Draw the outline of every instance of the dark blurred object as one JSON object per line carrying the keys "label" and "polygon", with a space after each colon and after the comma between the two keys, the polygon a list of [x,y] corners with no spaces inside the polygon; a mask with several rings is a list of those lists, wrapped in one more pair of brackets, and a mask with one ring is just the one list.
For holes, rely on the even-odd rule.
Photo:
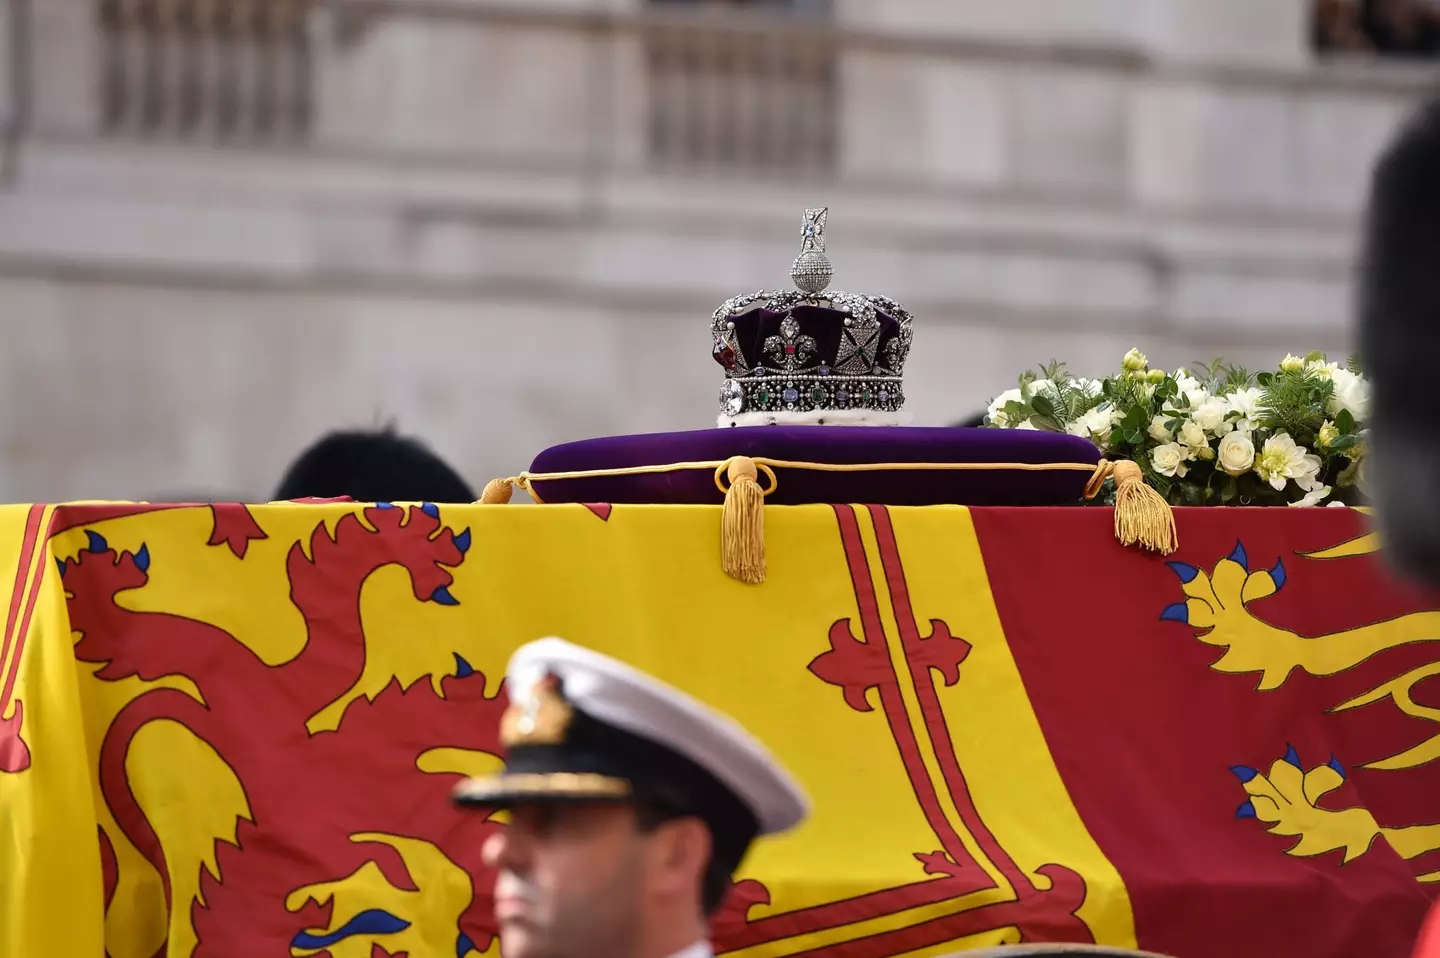
{"label": "dark blurred object", "polygon": [[1311,15],[1312,44],[1318,52],[1372,52],[1391,57],[1431,58],[1440,54],[1440,6],[1432,0],[1313,0]]}
{"label": "dark blurred object", "polygon": [[276,500],[347,497],[360,502],[408,502],[463,503],[477,500],[474,491],[455,471],[419,440],[396,435],[392,427],[379,431],[330,432],[309,448],[290,466],[274,496]]}
{"label": "dark blurred object", "polygon": [[1357,52],[1374,50],[1374,46],[1362,26],[1361,9],[1361,0],[1316,0],[1312,9],[1312,44],[1316,50]]}
{"label": "dark blurred object", "polygon": [[1433,57],[1440,45],[1440,21],[1434,8],[1423,0],[1363,0],[1361,21],[1362,27],[1378,52],[1393,56]]}
{"label": "dark blurred object", "polygon": [[1360,288],[1360,334],[1363,365],[1373,389],[1367,474],[1388,554],[1402,572],[1440,587],[1440,389],[1436,385],[1434,357],[1440,354],[1440,135],[1440,100],[1432,100],[1411,117],[1380,159],[1372,178]]}
{"label": "dark blurred object", "polygon": [[983,426],[987,413],[981,412],[963,420],[951,424],[951,428],[974,428]]}

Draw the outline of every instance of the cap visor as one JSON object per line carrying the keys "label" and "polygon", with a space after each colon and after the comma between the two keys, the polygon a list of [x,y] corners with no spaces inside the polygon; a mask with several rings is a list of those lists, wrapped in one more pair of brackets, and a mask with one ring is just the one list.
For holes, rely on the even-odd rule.
{"label": "cap visor", "polygon": [[459,805],[508,805],[523,802],[567,801],[616,801],[632,797],[632,784],[624,779],[589,773],[515,773],[467,779],[455,788],[452,799]]}

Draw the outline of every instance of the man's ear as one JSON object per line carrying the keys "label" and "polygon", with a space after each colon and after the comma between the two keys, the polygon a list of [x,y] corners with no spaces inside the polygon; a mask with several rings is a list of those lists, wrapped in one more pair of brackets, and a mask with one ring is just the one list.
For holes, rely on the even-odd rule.
{"label": "man's ear", "polygon": [[709,828],[698,818],[685,817],[666,822],[657,828],[653,836],[654,863],[660,884],[667,890],[698,892],[705,871],[712,855],[712,839]]}

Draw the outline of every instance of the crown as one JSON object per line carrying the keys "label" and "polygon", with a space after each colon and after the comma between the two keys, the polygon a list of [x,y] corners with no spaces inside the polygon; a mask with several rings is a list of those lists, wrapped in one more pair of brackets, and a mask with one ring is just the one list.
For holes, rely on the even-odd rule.
{"label": "crown", "polygon": [[902,373],[913,340],[912,316],[890,298],[827,291],[834,270],[826,254],[825,235],[828,210],[806,209],[802,232],[802,248],[790,271],[797,290],[746,294],[729,299],[713,313],[713,357],[727,372],[721,391],[719,425],[820,424],[896,425],[902,421],[903,394]]}

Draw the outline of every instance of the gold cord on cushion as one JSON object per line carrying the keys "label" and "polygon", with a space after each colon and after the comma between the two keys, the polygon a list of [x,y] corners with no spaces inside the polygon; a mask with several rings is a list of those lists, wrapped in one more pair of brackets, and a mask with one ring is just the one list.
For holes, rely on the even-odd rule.
{"label": "gold cord on cushion", "polygon": [[[747,584],[762,584],[766,576],[763,505],[765,496],[774,491],[778,482],[772,467],[743,456],[736,456],[716,468],[714,476],[715,484],[724,494],[721,543],[722,567],[729,576]],[[758,480],[762,471],[770,482],[768,488],[763,488]],[[728,489],[722,479],[722,472],[729,484]]]}
{"label": "gold cord on cushion", "polygon": [[[1025,463],[930,462],[838,464],[739,456],[723,459],[549,473],[522,473],[518,476],[492,480],[482,493],[481,504],[509,503],[514,487],[519,487],[541,502],[532,485],[541,482],[657,474],[705,469],[713,471],[716,486],[725,496],[722,514],[722,566],[728,575],[747,584],[761,584],[766,578],[762,501],[778,486],[777,468],[827,472],[922,471],[1081,471],[1091,473],[1083,494],[1087,500],[1098,494],[1107,479],[1116,479],[1115,536],[1120,542],[1170,554],[1179,548],[1173,514],[1165,500],[1145,483],[1140,467],[1132,461]],[[768,480],[768,487],[760,484],[761,474]]]}
{"label": "gold cord on cushion", "polygon": [[1173,512],[1169,504],[1144,481],[1143,472],[1138,464],[1129,460],[1113,462],[1101,459],[1084,491],[1085,498],[1090,499],[1098,494],[1106,479],[1113,477],[1116,484],[1116,501],[1114,515],[1115,537],[1125,546],[1137,545],[1168,556],[1178,549],[1178,538]]}

